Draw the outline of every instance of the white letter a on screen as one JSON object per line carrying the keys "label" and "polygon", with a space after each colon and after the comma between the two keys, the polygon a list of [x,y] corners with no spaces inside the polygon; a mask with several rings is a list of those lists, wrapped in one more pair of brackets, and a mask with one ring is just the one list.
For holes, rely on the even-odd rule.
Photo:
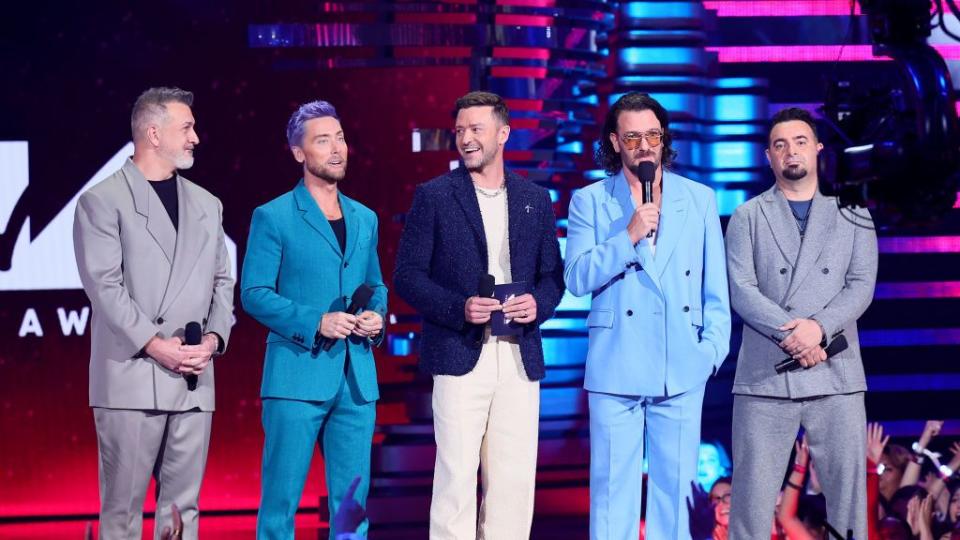
{"label": "white letter a on screen", "polygon": [[25,313],[19,330],[19,337],[24,337],[28,334],[33,334],[38,337],[43,337],[43,331],[36,312],[34,308],[28,308]]}

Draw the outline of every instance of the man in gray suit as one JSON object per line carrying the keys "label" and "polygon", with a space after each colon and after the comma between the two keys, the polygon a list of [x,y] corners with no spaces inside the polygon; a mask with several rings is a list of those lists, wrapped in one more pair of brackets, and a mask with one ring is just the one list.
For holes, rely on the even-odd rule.
{"label": "man in gray suit", "polygon": [[[877,240],[868,211],[840,209],[835,198],[823,196],[818,190],[817,155],[822,148],[810,113],[791,107],[774,115],[766,154],[776,180],[773,187],[739,207],[729,222],[726,239],[731,305],[745,321],[734,386],[733,435],[733,479],[730,524],[730,540],[769,538],[776,500],[798,430],[804,428],[827,502],[827,519],[840,532],[853,531],[856,539],[866,539],[865,378],[859,348],[856,322],[872,301],[877,269]],[[774,366],[789,356],[798,361],[798,369],[778,374]],[[848,347],[828,358],[825,349],[842,335]]]}
{"label": "man in gray suit", "polygon": [[[143,503],[151,474],[156,478],[157,492],[155,538],[171,520],[171,505],[177,504],[183,519],[182,539],[198,538],[198,497],[207,455],[214,400],[213,356],[223,353],[233,321],[233,279],[222,226],[222,207],[218,199],[176,172],[193,166],[193,148],[199,143],[191,110],[193,94],[176,88],[150,88],[137,99],[131,117],[135,153],[120,170],[80,195],[74,223],[75,254],[81,279],[93,311],[89,379],[89,402],[93,410],[98,439],[100,496],[100,538],[141,539]],[[203,335],[199,345],[184,345],[185,326],[191,321],[201,324]]]}

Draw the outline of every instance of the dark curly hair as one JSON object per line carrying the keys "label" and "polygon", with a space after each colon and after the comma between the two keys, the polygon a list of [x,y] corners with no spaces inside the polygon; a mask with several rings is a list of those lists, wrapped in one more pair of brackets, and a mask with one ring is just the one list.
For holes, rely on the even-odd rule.
{"label": "dark curly hair", "polygon": [[609,175],[617,174],[622,168],[620,153],[616,152],[609,138],[609,134],[617,132],[619,114],[623,111],[636,111],[651,110],[659,121],[664,132],[662,144],[663,148],[661,161],[664,168],[668,168],[678,154],[672,147],[672,135],[669,129],[669,116],[665,108],[657,101],[645,93],[635,92],[630,92],[620,97],[610,108],[606,115],[595,156],[596,163]]}

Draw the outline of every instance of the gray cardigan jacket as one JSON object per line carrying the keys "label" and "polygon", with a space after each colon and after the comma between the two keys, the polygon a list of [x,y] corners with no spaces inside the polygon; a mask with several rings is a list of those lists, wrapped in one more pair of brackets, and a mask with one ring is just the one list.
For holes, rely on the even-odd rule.
{"label": "gray cardigan jacket", "polygon": [[[876,236],[869,213],[864,209],[840,209],[835,198],[815,193],[803,242],[784,194],[775,186],[737,208],[729,223],[726,238],[728,270],[732,307],[744,320],[743,339],[739,354],[733,393],[797,399],[807,397],[857,392],[867,390],[859,345],[856,322],[871,303],[876,279],[878,253]],[[829,340],[843,333],[850,345],[846,350],[812,368],[777,375],[773,366],[788,356],[777,344],[788,334],[777,329],[794,318],[813,318],[822,324]]]}

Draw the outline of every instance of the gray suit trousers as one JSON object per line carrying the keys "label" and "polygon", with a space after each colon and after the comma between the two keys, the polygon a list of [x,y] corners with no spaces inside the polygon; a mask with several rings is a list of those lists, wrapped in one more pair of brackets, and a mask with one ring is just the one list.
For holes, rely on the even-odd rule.
{"label": "gray suit trousers", "polygon": [[172,526],[171,504],[176,504],[183,518],[183,540],[197,540],[199,522],[198,499],[208,452],[212,412],[200,411],[175,412],[93,408],[98,438],[100,495],[101,502],[98,538],[140,540],[142,536],[142,509],[151,475],[156,479],[156,513],[154,538],[159,539],[163,528]]}
{"label": "gray suit trousers", "polygon": [[735,394],[733,414],[733,476],[729,540],[756,540],[769,538],[777,497],[788,467],[792,447],[801,425],[805,428],[812,461],[826,499],[828,522],[844,536],[849,528],[858,540],[867,539],[866,500],[866,420],[863,392],[794,400]]}

